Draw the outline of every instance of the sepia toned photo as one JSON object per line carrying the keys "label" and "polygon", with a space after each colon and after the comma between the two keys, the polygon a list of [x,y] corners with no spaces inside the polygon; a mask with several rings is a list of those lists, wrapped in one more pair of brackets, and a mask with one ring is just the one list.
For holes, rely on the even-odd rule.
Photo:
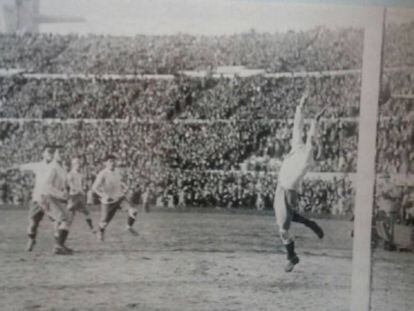
{"label": "sepia toned photo", "polygon": [[299,310],[406,311],[414,309],[414,39],[414,7],[316,3],[255,0],[70,0],[0,0],[0,310]]}

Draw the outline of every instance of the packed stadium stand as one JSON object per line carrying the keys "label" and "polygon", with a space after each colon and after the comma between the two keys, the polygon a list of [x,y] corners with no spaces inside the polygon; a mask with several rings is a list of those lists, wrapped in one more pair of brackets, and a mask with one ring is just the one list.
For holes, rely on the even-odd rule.
{"label": "packed stadium stand", "polygon": [[[347,215],[352,213],[354,191],[351,175],[356,172],[356,162],[363,40],[363,31],[356,29],[330,30],[322,27],[307,31],[264,34],[253,32],[229,36],[193,36],[189,35],[117,37],[92,35],[84,36],[73,35],[29,34],[20,35],[0,34],[0,69],[5,70],[22,70],[17,74],[3,74],[0,78],[0,160],[2,167],[38,160],[43,144],[50,141],[64,143],[66,156],[78,155],[82,158],[90,183],[101,166],[101,160],[107,152],[116,153],[135,197],[150,188],[154,202],[168,206],[207,206],[229,208],[271,208],[280,162],[289,151],[294,109],[308,83],[311,94],[305,113],[312,118],[322,107],[329,107],[318,132],[321,147],[315,153],[314,177],[304,181],[300,208],[314,213]],[[412,174],[414,170],[414,128],[412,124],[414,83],[414,45],[412,24],[387,26],[384,50],[384,70],[387,92],[395,95],[380,101],[377,172],[383,174]],[[0,176],[0,202],[20,203],[28,201],[32,177],[14,170]],[[213,73],[220,66],[243,66],[248,69],[261,69],[265,74],[243,76],[221,76]],[[202,77],[190,77],[183,71],[205,71]]]}

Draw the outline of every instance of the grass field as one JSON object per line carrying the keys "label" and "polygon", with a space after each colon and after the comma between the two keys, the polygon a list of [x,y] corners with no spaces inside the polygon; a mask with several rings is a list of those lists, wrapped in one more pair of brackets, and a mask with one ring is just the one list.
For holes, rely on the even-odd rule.
{"label": "grass field", "polygon": [[[0,210],[0,310],[212,310],[349,310],[351,275],[351,256],[352,240],[348,235],[353,223],[339,220],[319,220],[327,236],[322,242],[303,227],[294,225],[298,253],[302,261],[291,274],[284,273],[285,254],[277,236],[273,215],[213,213],[194,213],[162,212],[140,213],[136,226],[140,234],[135,238],[124,231],[125,214],[119,212],[108,228],[105,242],[100,244],[88,229],[81,215],[77,215],[68,243],[77,252],[72,256],[57,256],[52,254],[52,225],[48,219],[44,220],[39,231],[38,243],[32,253],[25,253],[26,210]],[[412,253],[388,253],[379,250],[375,254],[372,303],[374,310],[414,310],[414,269]],[[93,215],[95,223],[100,216],[95,211]]]}

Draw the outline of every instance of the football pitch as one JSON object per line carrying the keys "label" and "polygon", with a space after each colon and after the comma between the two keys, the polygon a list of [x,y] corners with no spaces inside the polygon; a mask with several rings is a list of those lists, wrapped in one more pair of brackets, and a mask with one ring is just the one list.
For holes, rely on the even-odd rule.
{"label": "football pitch", "polygon": [[[77,252],[72,256],[53,255],[53,226],[47,218],[43,220],[39,229],[38,241],[33,252],[25,253],[27,214],[26,210],[1,209],[0,226],[0,310],[233,310],[349,310],[352,262],[352,240],[348,232],[352,229],[352,222],[337,220],[318,220],[325,231],[325,237],[322,241],[301,225],[293,225],[298,254],[301,260],[292,273],[284,273],[285,253],[277,235],[273,214],[259,214],[208,212],[168,212],[156,211],[149,213],[140,212],[135,227],[140,234],[136,238],[125,231],[126,213],[119,212],[107,229],[105,242],[98,242],[96,238],[88,229],[81,214],[77,215],[67,243]],[[414,305],[414,254],[378,251],[374,253],[372,310],[411,310]],[[92,216],[96,225],[100,214],[96,211]]]}

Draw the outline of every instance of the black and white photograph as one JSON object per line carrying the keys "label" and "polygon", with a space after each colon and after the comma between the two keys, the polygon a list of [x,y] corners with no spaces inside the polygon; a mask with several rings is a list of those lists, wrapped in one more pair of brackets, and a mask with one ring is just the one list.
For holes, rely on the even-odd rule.
{"label": "black and white photograph", "polygon": [[0,0],[0,310],[80,310],[209,311],[213,310],[414,311],[414,6],[408,1],[376,1],[188,0]]}

